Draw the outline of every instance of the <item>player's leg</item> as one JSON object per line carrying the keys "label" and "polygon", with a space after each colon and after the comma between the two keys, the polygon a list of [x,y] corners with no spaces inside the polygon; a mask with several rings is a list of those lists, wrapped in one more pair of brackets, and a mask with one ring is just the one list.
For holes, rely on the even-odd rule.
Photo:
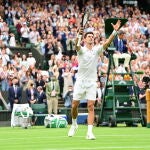
{"label": "player's leg", "polygon": [[71,115],[72,115],[72,119],[76,119],[78,115],[78,111],[79,101],[73,100],[72,104]]}
{"label": "player's leg", "polygon": [[90,81],[88,87],[87,85],[86,94],[87,92],[86,97],[87,101],[88,100],[87,104],[88,114],[88,120],[87,118],[88,122],[87,120],[88,125],[88,129],[86,138],[90,140],[92,140],[96,139],[93,133],[93,127],[95,114],[94,111],[94,107],[96,99],[96,94],[97,84],[95,82],[91,82],[90,84]]}
{"label": "player's leg", "polygon": [[95,112],[94,114],[94,107],[95,101],[93,100],[88,100],[88,105],[87,103],[88,111],[88,128],[87,137],[85,138],[92,140],[96,139],[93,133],[93,129],[94,119],[95,114],[94,116]]}
{"label": "player's leg", "polygon": [[75,133],[78,127],[77,122],[78,111],[78,107],[80,102],[79,100],[84,98],[85,89],[84,87],[84,83],[81,82],[83,81],[76,81],[75,85],[74,86],[73,97],[74,101],[73,99],[72,104],[71,112],[72,118],[72,124],[70,129],[68,133],[69,138],[70,137],[74,136]]}
{"label": "player's leg", "polygon": [[78,111],[79,101],[77,101],[73,100],[72,105],[71,113],[72,117],[72,124],[70,130],[69,129],[68,136],[70,137],[74,136],[75,133],[78,127],[77,122]]}

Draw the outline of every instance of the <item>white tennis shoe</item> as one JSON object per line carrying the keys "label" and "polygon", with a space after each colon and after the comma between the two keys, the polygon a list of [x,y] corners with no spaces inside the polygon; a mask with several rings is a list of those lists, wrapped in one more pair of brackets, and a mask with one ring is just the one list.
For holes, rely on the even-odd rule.
{"label": "white tennis shoe", "polygon": [[74,136],[78,128],[78,125],[71,125],[70,129],[68,133],[69,138],[70,137]]}
{"label": "white tennis shoe", "polygon": [[96,138],[93,133],[87,133],[86,139],[91,140],[95,140]]}

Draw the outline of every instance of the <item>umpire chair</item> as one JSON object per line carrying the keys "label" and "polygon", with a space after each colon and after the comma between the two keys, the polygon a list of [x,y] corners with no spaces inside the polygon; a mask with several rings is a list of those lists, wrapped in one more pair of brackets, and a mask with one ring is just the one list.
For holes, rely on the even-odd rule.
{"label": "umpire chair", "polygon": [[[101,105],[100,114],[99,112],[98,122],[97,126],[104,126],[116,127],[118,123],[125,123],[127,127],[128,126],[133,126],[136,124],[141,123],[142,126],[146,126],[146,121],[142,112],[139,101],[138,96],[136,89],[136,86],[133,79],[135,72],[132,71],[131,64],[129,63],[130,72],[126,73],[116,73],[114,70],[114,66],[113,55],[115,50],[116,50],[111,43],[107,51],[108,51],[109,65],[108,63],[107,75],[104,92],[103,96],[103,100]],[[112,32],[113,30],[111,23],[116,23],[118,19],[121,20],[121,26],[122,26],[129,20],[122,18],[110,18],[105,20],[105,31],[106,37],[107,39]],[[130,62],[137,57],[133,54],[132,53]],[[124,59],[119,59],[119,63],[120,62],[124,61]],[[120,79],[116,79],[116,76],[120,76]]]}

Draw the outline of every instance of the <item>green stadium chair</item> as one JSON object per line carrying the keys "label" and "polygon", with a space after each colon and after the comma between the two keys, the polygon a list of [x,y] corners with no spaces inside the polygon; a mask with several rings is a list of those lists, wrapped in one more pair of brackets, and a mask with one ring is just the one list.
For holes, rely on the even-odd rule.
{"label": "green stadium chair", "polygon": [[25,47],[29,49],[33,48],[32,47],[32,44],[31,43],[27,43]]}
{"label": "green stadium chair", "polygon": [[0,104],[0,111],[4,109],[3,108]]}
{"label": "green stadium chair", "polygon": [[9,31],[13,33],[15,31],[17,31],[16,27],[12,25],[9,26]]}
{"label": "green stadium chair", "polygon": [[31,104],[31,107],[33,111],[34,115],[34,121],[33,121],[35,125],[44,125],[44,119],[47,114],[47,106],[44,104]]}
{"label": "green stadium chair", "polygon": [[36,114],[43,114],[47,113],[47,108],[45,104],[31,104],[31,107],[35,115]]}

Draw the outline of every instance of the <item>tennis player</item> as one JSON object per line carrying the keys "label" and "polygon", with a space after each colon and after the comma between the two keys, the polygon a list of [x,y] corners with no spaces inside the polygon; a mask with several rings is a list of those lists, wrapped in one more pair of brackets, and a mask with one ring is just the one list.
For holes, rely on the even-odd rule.
{"label": "tennis player", "polygon": [[108,47],[116,35],[121,25],[121,21],[119,19],[116,24],[112,24],[114,30],[107,40],[105,41],[103,45],[98,45],[94,46],[94,36],[93,32],[89,32],[85,33],[83,38],[84,46],[81,46],[79,42],[80,42],[83,34],[83,29],[81,26],[79,33],[79,37],[78,35],[76,42],[77,40],[76,48],[78,59],[79,64],[78,69],[77,78],[75,83],[74,88],[73,98],[71,111],[72,119],[72,124],[68,134],[69,137],[75,136],[74,135],[78,127],[77,121],[78,111],[78,107],[81,99],[86,99],[88,100],[87,104],[88,112],[88,117],[87,121],[88,125],[88,129],[86,137],[86,139],[92,140],[96,139],[93,133],[94,113],[94,106],[96,98],[96,94],[97,84],[96,85],[97,77],[97,68],[98,58],[101,53]]}

